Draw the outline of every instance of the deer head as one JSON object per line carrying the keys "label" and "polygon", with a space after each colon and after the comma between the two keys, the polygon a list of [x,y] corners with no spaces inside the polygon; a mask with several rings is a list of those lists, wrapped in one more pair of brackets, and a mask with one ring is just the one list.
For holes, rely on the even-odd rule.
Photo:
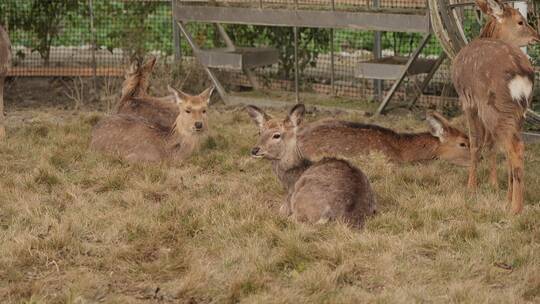
{"label": "deer head", "polygon": [[254,157],[281,161],[290,159],[298,152],[297,143],[297,131],[299,126],[302,122],[305,109],[304,104],[296,104],[289,112],[286,118],[282,120],[273,118],[262,110],[254,106],[247,106],[246,110],[259,129],[259,139],[257,145],[252,149],[251,154]]}
{"label": "deer head", "polygon": [[433,111],[427,113],[426,120],[428,124],[431,134],[439,139],[440,143],[438,150],[438,156],[439,158],[461,166],[468,166],[470,161],[469,139],[463,132],[453,127],[443,115]]}
{"label": "deer head", "polygon": [[540,34],[531,26],[527,22],[518,10],[506,4],[504,4],[499,0],[476,0],[477,5],[483,13],[489,16],[489,20],[484,27],[480,36],[482,38],[493,38],[500,39],[508,43],[517,47],[521,47],[540,42]]}
{"label": "deer head", "polygon": [[173,88],[169,86],[168,89],[174,96],[176,103],[179,108],[179,113],[175,123],[175,129],[178,133],[189,134],[198,133],[196,134],[204,133],[208,128],[207,110],[214,87],[210,87],[198,95],[193,96]]}

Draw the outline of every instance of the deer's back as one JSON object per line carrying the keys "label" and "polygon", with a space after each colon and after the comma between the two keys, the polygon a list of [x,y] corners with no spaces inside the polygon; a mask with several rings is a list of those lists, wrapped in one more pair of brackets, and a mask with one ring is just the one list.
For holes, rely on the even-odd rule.
{"label": "deer's back", "polygon": [[166,136],[167,130],[135,116],[122,114],[116,114],[108,117],[99,122],[93,129],[90,147],[95,150],[111,154],[116,154],[126,159],[134,161],[159,161],[167,156],[164,137]]}
{"label": "deer's back", "polygon": [[391,159],[397,161],[402,161],[398,145],[400,135],[392,130],[374,125],[343,121],[321,121],[307,126],[300,130],[298,137],[298,143],[301,150],[308,158],[317,158],[321,156],[340,156],[349,157],[362,154],[366,154],[372,151],[379,151],[386,155]]}
{"label": "deer's back", "polygon": [[0,25],[0,76],[5,76],[7,73],[9,66],[11,58],[11,46],[10,42],[9,37],[6,31]]}
{"label": "deer's back", "polygon": [[141,117],[152,123],[164,128],[171,128],[175,122],[178,115],[178,108],[173,101],[168,101],[161,98],[146,97],[144,98],[131,98],[127,99],[119,105],[117,113],[122,114],[126,114]]}
{"label": "deer's back", "polygon": [[496,39],[484,38],[474,40],[460,51],[453,63],[453,81],[464,107],[476,110],[485,124],[492,128],[497,128],[497,122],[495,117],[518,120],[523,116],[532,94],[527,94],[530,88],[531,93],[534,82],[534,69],[525,54],[518,48]]}
{"label": "deer's back", "polygon": [[325,158],[320,161],[313,163],[301,176],[294,185],[294,189],[291,196],[291,206],[297,218],[302,221],[317,222],[320,218],[322,214],[329,219],[340,219],[357,226],[362,226],[365,217],[374,213],[376,208],[375,198],[369,182],[363,172],[349,163],[343,160],[332,158]]}

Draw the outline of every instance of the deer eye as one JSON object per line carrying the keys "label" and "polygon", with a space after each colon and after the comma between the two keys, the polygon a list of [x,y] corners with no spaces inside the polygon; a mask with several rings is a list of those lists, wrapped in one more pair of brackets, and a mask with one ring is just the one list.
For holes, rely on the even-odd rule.
{"label": "deer eye", "polygon": [[206,112],[206,110],[203,110],[202,113],[205,114]]}
{"label": "deer eye", "polygon": [[190,114],[191,112],[191,110],[185,110],[186,113]]}
{"label": "deer eye", "polygon": [[520,26],[524,25],[524,22],[523,21],[519,21],[518,23]]}
{"label": "deer eye", "polygon": [[273,135],[273,139],[279,139],[281,136],[281,134],[277,133]]}
{"label": "deer eye", "polygon": [[459,146],[462,147],[466,147],[467,146],[466,143],[460,143]]}

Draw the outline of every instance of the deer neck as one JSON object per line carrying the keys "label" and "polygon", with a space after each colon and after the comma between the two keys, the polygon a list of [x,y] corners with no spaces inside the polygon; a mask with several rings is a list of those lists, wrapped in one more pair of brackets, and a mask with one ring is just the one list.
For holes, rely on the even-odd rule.
{"label": "deer neck", "polygon": [[398,142],[398,150],[400,151],[400,155],[401,161],[406,162],[410,162],[432,160],[438,158],[438,153],[440,146],[440,142],[438,138],[434,136],[429,133],[425,132],[426,133],[408,134],[400,134],[400,138]]}
{"label": "deer neck", "polygon": [[126,79],[122,85],[122,94],[121,99],[128,99],[133,97],[137,97],[144,98],[148,96],[147,92],[145,90],[145,86],[146,80],[144,76],[137,76]]}
{"label": "deer neck", "polygon": [[284,187],[288,190],[293,186],[307,168],[312,164],[310,160],[306,159],[301,152],[295,139],[294,143],[290,143],[287,147],[285,152],[282,158],[278,160],[273,160],[272,163],[273,170]]}
{"label": "deer neck", "polygon": [[497,22],[493,18],[489,18],[489,19],[484,26],[481,31],[479,38],[492,38],[497,39],[499,38],[497,34]]}
{"label": "deer neck", "polygon": [[206,138],[204,134],[196,134],[195,132],[189,131],[181,130],[174,125],[169,134],[165,137],[165,141],[166,147],[172,157],[178,159],[182,159],[188,157],[196,150],[197,150],[202,139],[202,138]]}
{"label": "deer neck", "polygon": [[516,43],[512,41],[509,41],[502,36],[500,32],[499,24],[494,18],[490,18],[483,28],[482,29],[480,34],[478,38],[481,39],[487,39],[485,38],[496,39],[504,42],[507,44],[516,48],[519,48],[519,46],[514,44]]}

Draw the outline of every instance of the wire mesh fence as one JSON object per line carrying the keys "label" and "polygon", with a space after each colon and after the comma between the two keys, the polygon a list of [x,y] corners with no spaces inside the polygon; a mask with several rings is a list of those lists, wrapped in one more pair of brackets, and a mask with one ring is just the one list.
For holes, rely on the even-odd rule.
{"label": "wire mesh fence", "polygon": [[[13,47],[13,67],[10,74],[14,76],[120,76],[128,62],[134,57],[150,53],[161,57],[163,61],[172,62],[175,56],[181,55],[184,60],[192,61],[193,51],[181,37],[179,45],[175,42],[171,1],[161,0],[83,0],[46,1],[32,0],[5,0],[0,3],[0,22],[8,29]],[[298,28],[300,86],[301,92],[313,92],[353,97],[364,100],[376,98],[373,80],[356,77],[355,72],[359,64],[374,58],[375,32],[346,29]],[[278,64],[256,69],[256,75],[263,86],[272,89],[292,90],[294,75],[294,36],[292,27],[276,27],[245,25],[224,25],[225,30],[237,46],[244,47],[270,46],[280,51]],[[396,11],[414,14],[426,14],[425,0],[229,0],[197,1],[189,0],[191,5],[350,11]],[[399,56],[407,57],[414,51],[422,37],[420,33],[382,32],[380,46],[383,57]],[[186,25],[196,42],[205,49],[225,46],[214,24],[190,23]],[[448,61],[436,74],[427,91],[435,96],[452,95]],[[478,33],[481,25],[477,22],[473,9],[463,11],[466,32],[472,37]],[[237,72],[225,72],[229,75],[222,80],[226,83],[237,86],[251,86],[246,76]],[[421,56],[425,58],[435,58],[443,52],[436,39],[432,37]],[[420,75],[409,78],[398,95],[403,97],[417,86],[424,76]],[[529,49],[530,56],[536,64],[540,64],[540,53],[537,47]],[[384,80],[382,89],[388,89],[392,82]],[[540,90],[537,85],[537,97]]]}

